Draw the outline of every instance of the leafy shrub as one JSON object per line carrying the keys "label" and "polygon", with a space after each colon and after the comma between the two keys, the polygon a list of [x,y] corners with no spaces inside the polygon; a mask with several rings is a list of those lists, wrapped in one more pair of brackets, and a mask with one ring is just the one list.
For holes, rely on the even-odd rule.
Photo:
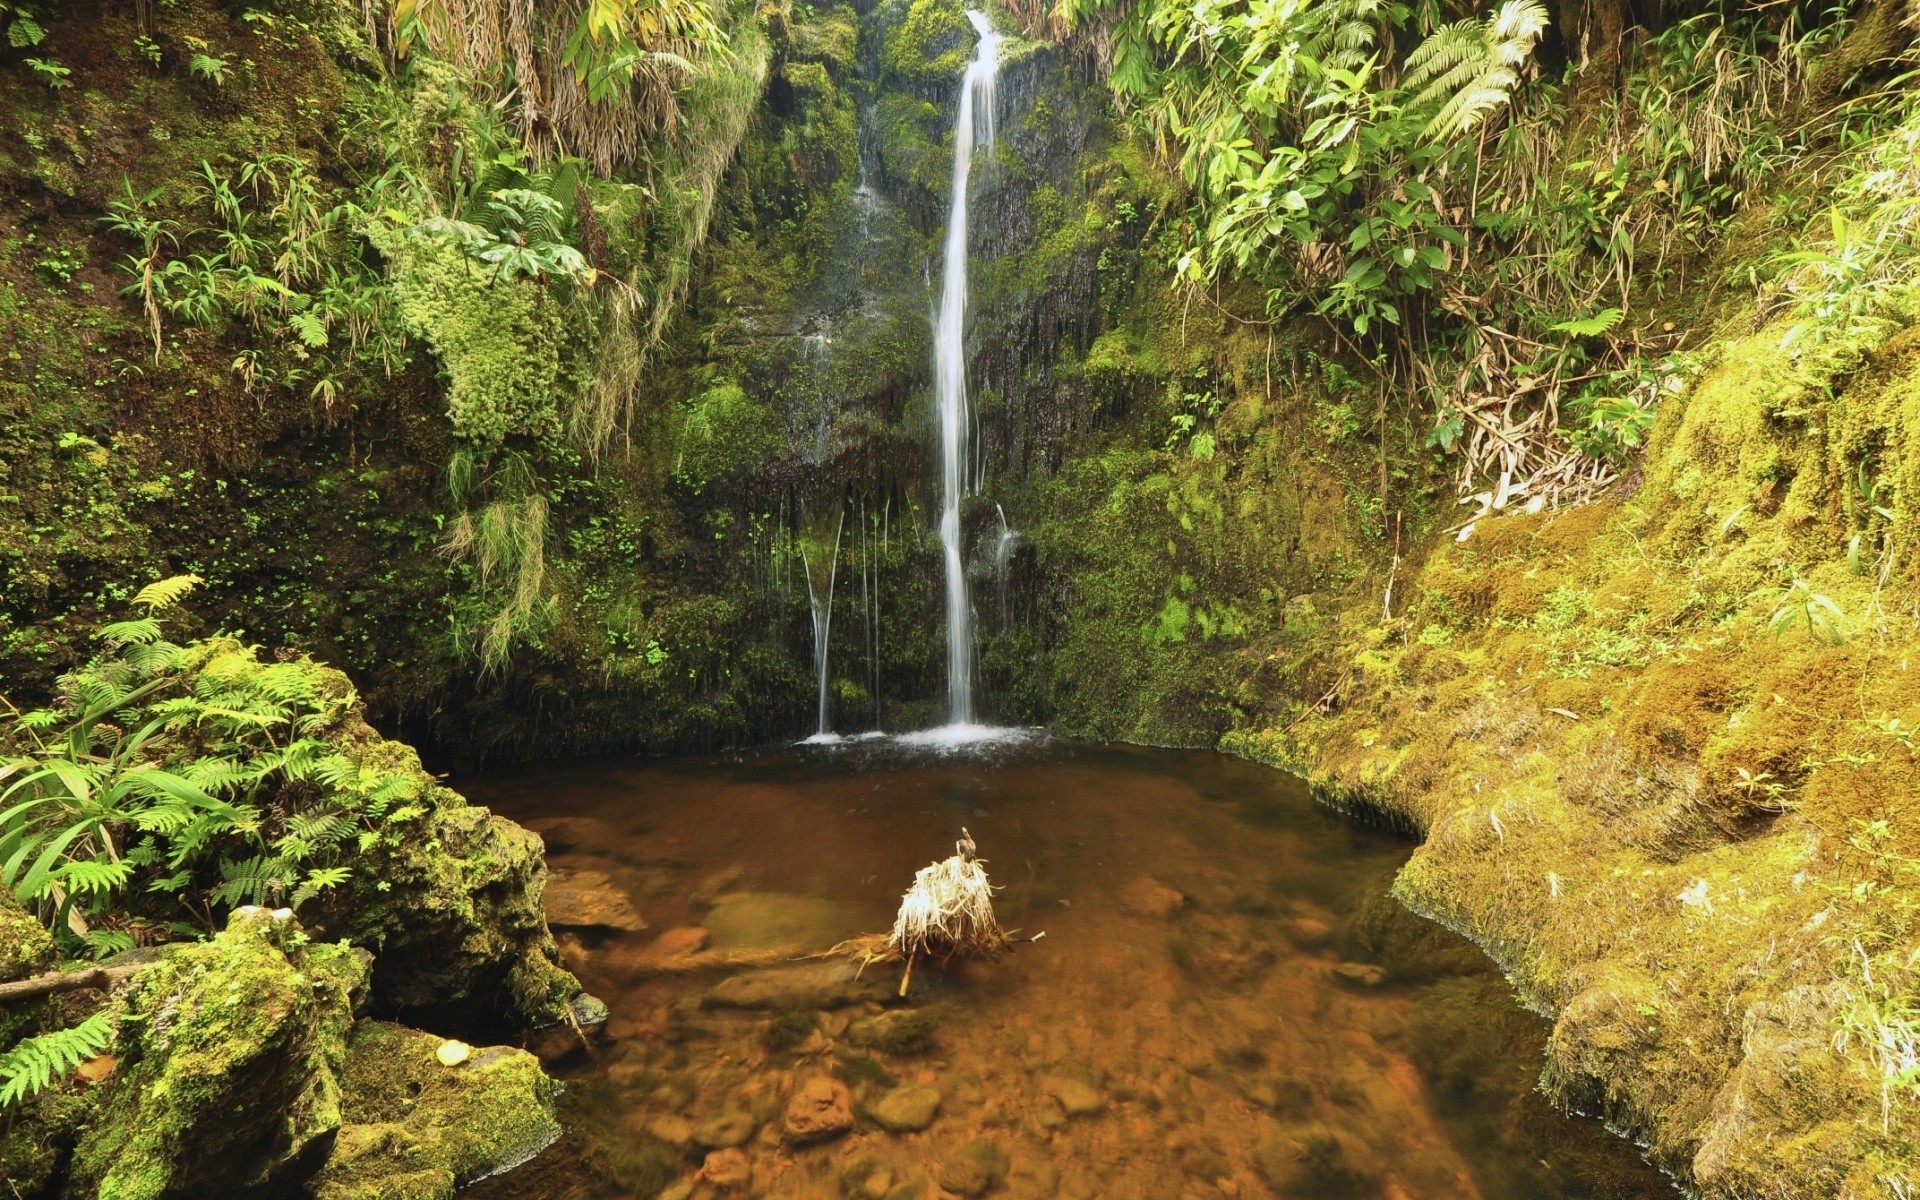
{"label": "leafy shrub", "polygon": [[418,777],[364,764],[335,736],[357,699],[342,677],[301,655],[263,663],[255,649],[223,635],[178,645],[163,638],[161,617],[199,581],[184,575],[144,587],[133,600],[145,613],[100,630],[101,653],[59,682],[59,697],[49,708],[13,713],[0,727],[0,879],[62,936],[104,951],[125,943],[93,926],[161,928],[183,913],[194,918],[185,929],[215,927],[219,910],[245,904],[299,905],[350,878],[355,856],[397,836],[395,827],[420,814]]}

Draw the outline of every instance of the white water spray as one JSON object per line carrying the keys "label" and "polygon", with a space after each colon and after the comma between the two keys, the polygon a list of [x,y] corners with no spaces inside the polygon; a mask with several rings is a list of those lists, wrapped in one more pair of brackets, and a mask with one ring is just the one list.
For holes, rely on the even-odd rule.
{"label": "white water spray", "polygon": [[953,197],[945,246],[941,298],[935,328],[935,381],[941,433],[942,485],[940,531],[945,553],[950,724],[957,726],[971,725],[974,719],[972,689],[972,615],[962,556],[960,506],[971,477],[968,467],[970,432],[964,339],[967,312],[968,190],[971,162],[977,131],[986,147],[993,144],[995,87],[1001,38],[979,11],[966,13],[979,35],[976,53],[963,78],[954,137]]}

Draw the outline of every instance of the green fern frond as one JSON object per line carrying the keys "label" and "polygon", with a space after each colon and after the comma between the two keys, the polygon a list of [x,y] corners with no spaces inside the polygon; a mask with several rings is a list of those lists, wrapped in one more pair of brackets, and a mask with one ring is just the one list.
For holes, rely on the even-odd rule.
{"label": "green fern frond", "polygon": [[1536,0],[1505,0],[1486,21],[1467,19],[1440,27],[1409,54],[1401,82],[1402,90],[1412,94],[1406,105],[1413,110],[1435,109],[1422,131],[1428,138],[1445,138],[1467,133],[1489,113],[1509,103],[1520,73],[1549,22],[1545,7]]}
{"label": "green fern frond", "polygon": [[102,1052],[114,1040],[115,1028],[111,1015],[103,1010],[70,1027],[24,1040],[0,1056],[0,1109],[7,1108],[49,1087],[55,1079],[64,1077],[80,1064]]}
{"label": "green fern frond", "polygon": [[222,882],[212,889],[211,896],[217,903],[233,906],[248,904],[262,905],[285,890],[290,881],[291,872],[285,859],[276,855],[260,855],[243,861],[225,860],[221,864]]}
{"label": "green fern frond", "polygon": [[103,960],[133,949],[136,943],[132,934],[126,930],[114,929],[95,929],[88,932],[83,939],[87,946],[91,949],[96,960]]}
{"label": "green fern frond", "polygon": [[352,873],[348,867],[326,867],[313,869],[294,891],[290,906],[297,910],[308,900],[325,891],[345,883]]}
{"label": "green fern frond", "polygon": [[162,630],[156,618],[149,616],[109,624],[100,629],[96,636],[110,645],[144,645],[160,640]]}
{"label": "green fern frond", "polygon": [[134,603],[145,607],[151,612],[162,610],[172,606],[204,581],[198,574],[182,574],[151,583],[140,589],[133,598]]}
{"label": "green fern frond", "polygon": [[54,873],[54,878],[74,896],[104,896],[122,888],[133,876],[133,866],[123,861],[116,862],[97,859],[85,859],[70,861]]}

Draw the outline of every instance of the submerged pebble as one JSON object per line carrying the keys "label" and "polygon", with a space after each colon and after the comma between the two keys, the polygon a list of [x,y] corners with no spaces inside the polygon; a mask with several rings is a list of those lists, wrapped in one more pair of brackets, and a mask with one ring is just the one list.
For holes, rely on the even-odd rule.
{"label": "submerged pebble", "polygon": [[935,1119],[942,1101],[942,1095],[936,1087],[921,1085],[906,1085],[888,1092],[873,1105],[870,1111],[874,1122],[884,1129],[896,1133],[921,1131],[929,1127]]}

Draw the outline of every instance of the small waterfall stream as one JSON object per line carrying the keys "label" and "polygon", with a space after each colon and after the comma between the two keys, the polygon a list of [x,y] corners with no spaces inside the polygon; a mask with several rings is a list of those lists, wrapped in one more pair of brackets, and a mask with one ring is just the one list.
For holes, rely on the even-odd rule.
{"label": "small waterfall stream", "polygon": [[964,567],[961,526],[961,504],[971,479],[968,461],[971,436],[966,373],[965,340],[967,309],[968,236],[968,186],[976,132],[990,148],[994,135],[994,105],[1000,38],[982,13],[970,10],[967,15],[979,35],[976,53],[963,78],[954,136],[953,196],[945,247],[940,304],[935,329],[935,384],[940,423],[942,474],[940,530],[945,555],[949,721],[954,727],[973,724],[972,667],[973,636],[971,602]]}
{"label": "small waterfall stream", "polygon": [[816,588],[814,572],[805,542],[801,542],[801,553],[809,600],[814,638],[814,653],[817,681],[817,705],[816,730],[808,742],[824,742],[836,740],[829,726],[828,686],[829,682],[829,647],[833,597],[845,511],[842,505],[836,522],[832,547],[826,559],[826,576],[824,589]]}

